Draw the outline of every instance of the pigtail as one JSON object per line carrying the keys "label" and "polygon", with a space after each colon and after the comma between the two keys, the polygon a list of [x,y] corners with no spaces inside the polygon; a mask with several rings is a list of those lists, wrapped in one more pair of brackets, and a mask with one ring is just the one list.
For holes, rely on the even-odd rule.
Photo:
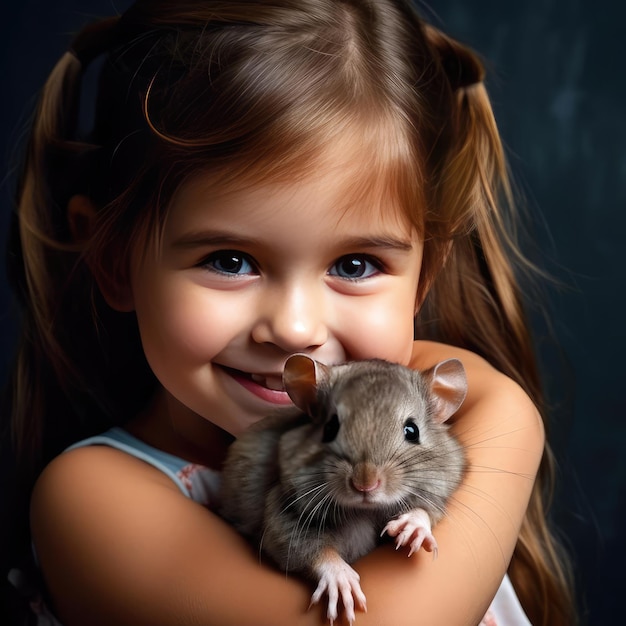
{"label": "pigtail", "polygon": [[[453,104],[453,123],[446,136],[442,134],[444,161],[435,163],[434,206],[439,207],[441,224],[434,217],[425,229],[434,236],[425,257],[424,286],[432,285],[417,323],[418,331],[477,352],[521,385],[543,413],[545,408],[533,343],[524,309],[524,298],[519,285],[530,285],[529,278],[535,269],[522,254],[513,229],[516,219],[506,161],[490,102],[483,82],[484,69],[476,54],[431,26],[425,26],[426,37],[448,80]],[[514,586],[531,622],[537,626],[571,626],[576,623],[570,574],[559,545],[551,533],[546,520],[554,479],[554,460],[547,445],[509,571]],[[444,267],[436,276],[435,267]],[[453,232],[445,231],[452,224]]]}
{"label": "pigtail", "polygon": [[[510,226],[514,223],[513,214],[507,221],[506,210],[512,211],[513,204],[506,163],[495,120],[483,81],[484,69],[474,53],[429,25],[425,30],[429,41],[448,79],[453,101],[451,127],[443,140],[446,144],[441,151],[446,157],[432,167],[439,184],[435,184],[433,203],[439,210],[427,229],[435,237],[433,258],[426,258],[424,285],[434,284],[427,306],[435,310],[456,309],[444,304],[452,297],[464,315],[440,321],[439,334],[467,345],[497,364],[499,368],[520,382],[533,398],[540,399],[539,379],[536,371],[526,372],[517,371],[519,362],[529,364],[535,362],[517,283],[516,270],[528,269],[528,265],[510,234]],[[503,332],[506,328],[506,339],[494,346],[491,331]],[[470,314],[476,325],[468,326],[467,306],[474,308]],[[435,270],[443,265],[443,271],[435,277]]]}
{"label": "pigtail", "polygon": [[[82,191],[80,181],[85,176],[90,161],[98,147],[76,140],[82,75],[87,64],[108,47],[116,17],[87,27],[76,37],[72,49],[64,54],[53,69],[41,92],[35,115],[23,173],[17,189],[17,211],[14,215],[9,250],[9,276],[22,307],[22,333],[12,391],[13,407],[12,431],[19,464],[27,470],[27,480],[31,482],[48,453],[44,455],[44,418],[47,406],[55,405],[50,396],[68,396],[71,388],[81,388],[83,378],[64,347],[63,335],[66,331],[56,322],[62,309],[71,305],[63,296],[77,271],[78,247],[73,243],[66,213],[69,197],[78,191]],[[55,449],[64,442],[52,435]],[[64,419],[61,414],[55,417],[60,421]]]}
{"label": "pigtail", "polygon": [[[76,38],[73,49],[65,53],[54,67],[41,93],[34,116],[21,176],[17,184],[16,209],[12,217],[7,248],[7,272],[20,312],[20,328],[14,366],[3,395],[3,438],[12,442],[10,451],[12,483],[7,498],[10,503],[3,538],[2,554],[12,562],[1,566],[14,565],[29,553],[28,509],[31,490],[38,475],[48,461],[84,432],[100,429],[106,412],[94,403],[82,405],[82,399],[93,396],[93,387],[88,377],[90,340],[94,333],[83,305],[93,299],[91,278],[81,259],[80,247],[73,242],[66,213],[68,200],[75,193],[83,191],[87,172],[98,152],[97,147],[76,139],[82,76],[87,64],[108,47],[116,22],[114,18],[86,28]],[[85,356],[80,363],[71,352],[81,348]]]}

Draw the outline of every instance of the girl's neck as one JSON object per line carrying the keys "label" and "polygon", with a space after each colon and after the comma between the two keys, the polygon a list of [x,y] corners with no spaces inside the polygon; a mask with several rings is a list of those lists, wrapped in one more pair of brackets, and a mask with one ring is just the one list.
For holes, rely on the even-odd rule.
{"label": "girl's neck", "polygon": [[150,445],[186,460],[220,470],[228,447],[234,438],[228,433],[185,407],[164,389],[160,388],[149,405],[143,411],[126,423],[125,428],[133,435]]}

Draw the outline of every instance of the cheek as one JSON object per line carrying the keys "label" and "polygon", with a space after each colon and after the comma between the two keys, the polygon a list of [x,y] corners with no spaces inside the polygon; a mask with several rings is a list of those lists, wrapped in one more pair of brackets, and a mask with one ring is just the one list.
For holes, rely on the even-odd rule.
{"label": "cheek", "polygon": [[207,291],[192,283],[165,277],[160,280],[143,281],[135,291],[135,307],[145,353],[153,368],[175,362],[183,369],[186,362],[191,363],[195,362],[204,363],[224,347],[237,321],[237,313],[230,307],[221,306],[215,297],[209,298]]}
{"label": "cheek", "polygon": [[378,303],[367,303],[348,314],[345,319],[350,320],[344,328],[345,332],[343,340],[344,345],[351,358],[359,359],[380,358],[407,365],[411,357],[414,334],[414,299],[407,298],[402,300],[386,301]]}
{"label": "cheek", "polygon": [[380,358],[405,365],[409,364],[412,355],[417,294],[421,264],[421,253],[419,248],[414,258],[407,261],[406,271],[398,276],[381,292],[360,306],[357,305],[351,316],[354,328],[350,331],[354,341],[350,347],[350,353],[355,358]]}
{"label": "cheek", "polygon": [[367,328],[363,327],[359,335],[355,358],[379,358],[407,365],[412,353],[412,346],[414,334],[412,318],[404,319],[390,319],[390,315],[382,315],[378,318],[363,320],[367,323]]}

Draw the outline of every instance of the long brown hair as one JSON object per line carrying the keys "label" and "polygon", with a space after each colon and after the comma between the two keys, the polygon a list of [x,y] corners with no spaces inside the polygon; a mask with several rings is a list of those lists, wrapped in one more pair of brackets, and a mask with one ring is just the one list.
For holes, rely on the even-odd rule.
{"label": "long brown hair", "polygon": [[[199,170],[211,172],[226,184],[302,176],[332,141],[349,130],[373,137],[372,165],[380,170],[426,240],[415,334],[472,349],[519,383],[541,409],[542,393],[518,279],[529,267],[511,233],[514,217],[504,154],[483,80],[483,68],[476,54],[420,20],[407,0],[234,0],[227,2],[183,0],[139,0],[123,15],[84,28],[55,67],[42,92],[17,193],[17,208],[9,250],[9,273],[23,310],[21,342],[8,399],[22,498],[18,508],[25,516],[29,491],[45,463],[75,440],[127,419],[149,399],[155,383],[141,350],[134,316],[110,310],[99,293],[93,276],[114,285],[126,281],[129,252],[158,232],[173,193],[186,178]],[[553,460],[547,448],[509,571],[521,602],[534,625],[570,626],[576,622],[565,563],[546,522],[546,509],[553,478]],[[92,128],[83,133],[78,126],[81,80],[89,63],[104,53]],[[66,216],[68,200],[77,193],[87,194],[98,208],[93,237],[76,242]]]}

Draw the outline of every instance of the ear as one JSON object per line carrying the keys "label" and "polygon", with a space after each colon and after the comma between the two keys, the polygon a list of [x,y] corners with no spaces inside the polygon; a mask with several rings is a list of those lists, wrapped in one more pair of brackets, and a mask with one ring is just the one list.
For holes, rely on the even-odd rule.
{"label": "ear", "polygon": [[434,420],[439,423],[446,422],[459,408],[467,395],[467,380],[464,367],[459,359],[447,359],[422,373],[429,386],[435,406]]}
{"label": "ear", "polygon": [[285,364],[283,374],[283,383],[286,391],[296,406],[316,421],[320,418],[320,403],[319,394],[327,387],[329,378],[329,368],[321,363],[304,354],[294,354],[288,358]]}
{"label": "ear", "polygon": [[[86,260],[103,297],[109,306],[115,310],[122,312],[128,312],[134,310],[134,304],[132,296],[132,291],[128,277],[121,278],[114,251],[108,251],[97,265],[87,254]],[[97,210],[90,198],[84,195],[74,195],[69,200],[67,210],[68,224],[74,241],[78,244],[87,244],[95,231]]]}

